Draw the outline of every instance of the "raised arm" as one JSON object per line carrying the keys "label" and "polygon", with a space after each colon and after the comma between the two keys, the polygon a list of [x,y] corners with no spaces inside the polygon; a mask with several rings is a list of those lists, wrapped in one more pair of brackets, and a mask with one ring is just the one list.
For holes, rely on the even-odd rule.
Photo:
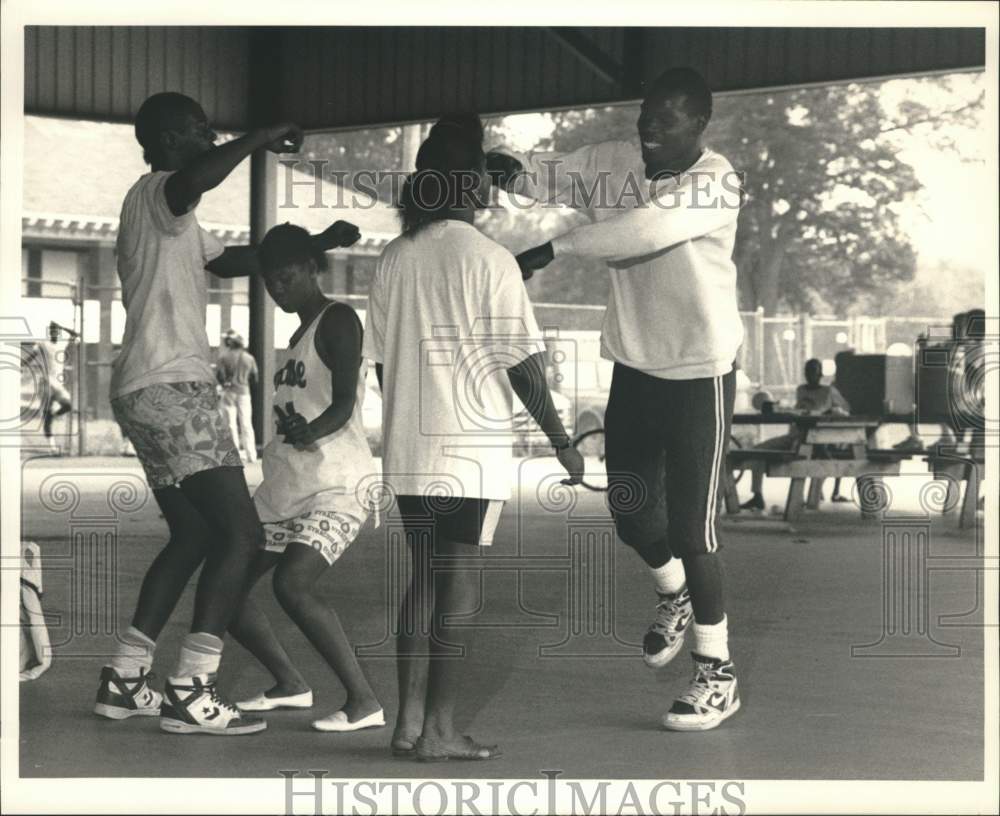
{"label": "raised arm", "polygon": [[[222,254],[208,262],[205,268],[218,278],[229,278],[260,274],[260,269],[256,247],[251,245],[227,246]],[[320,234],[312,236],[312,240],[318,250],[324,252],[332,249],[351,246],[360,239],[360,232],[356,226],[348,222],[338,220]]]}
{"label": "raised arm", "polygon": [[686,175],[679,186],[655,195],[645,205],[628,210],[599,222],[578,227],[551,241],[553,256],[568,254],[583,257],[611,260],[640,257],[710,233],[736,221],[741,204],[741,193],[735,176],[693,173]]}
{"label": "raised arm", "polygon": [[207,151],[183,168],[173,173],[166,181],[164,191],[169,208],[176,217],[188,212],[202,194],[218,186],[242,160],[258,149],[263,148],[275,153],[298,152],[304,136],[300,128],[292,123],[284,123],[272,127],[253,130],[245,135]]}
{"label": "raised arm", "polygon": [[559,204],[579,209],[592,209],[601,188],[600,183],[602,173],[618,173],[624,165],[633,163],[629,159],[636,150],[625,142],[605,142],[584,146],[568,153],[534,151],[522,153],[501,146],[487,152],[487,171],[494,183],[511,194],[524,196],[546,204]]}

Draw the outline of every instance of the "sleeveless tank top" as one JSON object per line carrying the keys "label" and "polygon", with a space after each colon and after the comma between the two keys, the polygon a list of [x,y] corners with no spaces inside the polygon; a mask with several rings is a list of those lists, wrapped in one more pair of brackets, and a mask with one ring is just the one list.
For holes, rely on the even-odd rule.
{"label": "sleeveless tank top", "polygon": [[[362,496],[356,495],[361,481],[377,472],[363,427],[362,414],[367,361],[361,360],[354,409],[348,422],[337,431],[318,440],[308,449],[298,450],[277,434],[264,449],[262,456],[263,481],[253,497],[261,520],[266,523],[290,519],[313,510],[322,510],[351,513],[364,521],[370,510]],[[277,429],[281,415],[291,408],[310,422],[325,411],[332,402],[331,371],[322,360],[315,346],[316,332],[332,301],[289,348],[276,352],[276,373],[274,378],[273,417]]]}

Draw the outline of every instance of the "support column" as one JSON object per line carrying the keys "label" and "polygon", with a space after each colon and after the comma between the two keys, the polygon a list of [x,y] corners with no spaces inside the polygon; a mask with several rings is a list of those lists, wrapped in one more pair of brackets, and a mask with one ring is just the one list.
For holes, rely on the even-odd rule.
{"label": "support column", "polygon": [[96,293],[99,304],[99,338],[97,350],[97,359],[93,361],[96,368],[96,391],[92,394],[96,407],[96,418],[101,419],[110,419],[111,415],[109,398],[111,370],[114,354],[112,340],[112,312],[113,304],[116,299],[114,288],[118,282],[116,272],[114,247],[110,245],[99,245],[93,252],[92,257],[95,267],[91,280],[96,281]]}
{"label": "support column", "polygon": [[[253,424],[256,438],[261,446],[266,445],[272,437],[271,395],[274,373],[274,304],[267,292],[262,279],[258,275],[249,278],[249,330],[248,347],[258,364],[259,378],[252,390]],[[250,244],[258,244],[276,220],[277,192],[277,157],[268,151],[260,150],[251,156],[250,200]]]}

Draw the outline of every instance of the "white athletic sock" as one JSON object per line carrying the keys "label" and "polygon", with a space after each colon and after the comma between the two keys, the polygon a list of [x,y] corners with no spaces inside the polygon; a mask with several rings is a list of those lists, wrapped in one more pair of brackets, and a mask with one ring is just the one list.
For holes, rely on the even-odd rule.
{"label": "white athletic sock", "polygon": [[718,623],[713,625],[703,625],[696,622],[692,626],[694,637],[694,652],[705,657],[725,661],[729,660],[727,616],[723,616],[722,620]]}
{"label": "white athletic sock", "polygon": [[148,672],[152,665],[156,643],[135,627],[131,625],[121,638],[118,647],[118,653],[111,658],[111,665],[121,677],[138,677],[143,670]]}
{"label": "white athletic sock", "polygon": [[654,580],[657,592],[662,595],[675,594],[685,587],[686,579],[683,563],[680,558],[673,557],[665,564],[657,568],[649,568]]}
{"label": "white athletic sock", "polygon": [[224,641],[214,635],[202,632],[189,634],[184,638],[180,652],[178,666],[174,674],[174,678],[188,678],[195,675],[214,674],[218,671]]}

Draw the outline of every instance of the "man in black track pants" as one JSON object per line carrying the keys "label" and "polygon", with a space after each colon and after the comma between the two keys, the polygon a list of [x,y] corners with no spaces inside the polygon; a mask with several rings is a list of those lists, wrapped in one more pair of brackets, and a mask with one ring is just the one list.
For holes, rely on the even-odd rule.
{"label": "man in black track pants", "polygon": [[488,168],[495,182],[511,192],[582,209],[593,221],[517,256],[526,279],[560,255],[606,259],[612,287],[602,332],[602,355],[616,362],[606,415],[606,448],[609,477],[608,501],[620,538],[638,552],[650,569],[658,595],[655,619],[644,639],[644,658],[651,667],[665,666],[681,650],[688,627],[693,630],[695,672],[691,683],[662,718],[666,729],[694,731],[714,728],[740,708],[736,676],[730,656],[715,519],[721,472],[725,462],[735,391],[734,361],[743,338],[732,255],[742,194],[741,181],[726,158],[702,146],[702,135],[712,113],[712,95],[703,78],[690,68],[670,69],[648,85],[637,124],[639,143],[608,142],[587,146],[568,154],[517,154],[500,148],[488,155]]}

